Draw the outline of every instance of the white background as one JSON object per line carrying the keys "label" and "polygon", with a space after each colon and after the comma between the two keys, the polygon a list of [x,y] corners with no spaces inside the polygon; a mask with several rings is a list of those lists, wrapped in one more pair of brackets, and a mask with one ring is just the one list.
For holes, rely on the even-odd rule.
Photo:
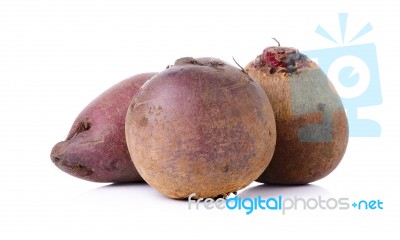
{"label": "white background", "polygon": [[[399,16],[397,7],[391,5],[393,1],[220,1],[158,1],[154,0],[138,1],[41,0],[37,1],[0,0],[0,9],[0,239],[33,239],[52,237],[63,239],[122,239],[153,236],[192,239],[239,237],[325,239],[376,237],[383,239],[399,238],[398,224],[400,198],[398,187],[399,181],[398,112],[399,90],[398,58],[400,37],[398,31]],[[169,200],[145,184],[110,186],[76,179],[62,172],[53,165],[49,157],[52,146],[66,137],[70,126],[77,115],[94,97],[115,83],[137,73],[162,70],[176,59],[185,56],[201,57],[208,56],[218,57],[230,62],[233,55],[243,66],[269,45],[276,45],[270,37],[277,37],[283,45],[309,50],[337,46],[313,32],[319,23],[336,38],[340,38],[338,15],[341,11],[349,13],[348,28],[349,35],[353,35],[369,21],[375,29],[354,43],[376,43],[383,99],[383,105],[360,109],[360,115],[376,120],[383,126],[381,138],[351,138],[343,161],[331,175],[308,186],[298,187],[266,187],[248,188],[241,192],[242,196],[273,195],[317,197],[346,197],[356,200],[379,199],[384,202],[384,210],[366,211],[349,210],[345,211],[311,211],[301,210],[289,212],[284,216],[277,212],[257,211],[248,216],[242,211],[188,210],[186,201]]]}

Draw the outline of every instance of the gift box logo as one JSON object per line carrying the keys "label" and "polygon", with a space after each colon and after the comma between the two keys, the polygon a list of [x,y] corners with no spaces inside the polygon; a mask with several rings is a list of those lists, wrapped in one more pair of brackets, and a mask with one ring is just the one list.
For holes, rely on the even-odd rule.
{"label": "gift box logo", "polygon": [[[379,105],[382,103],[382,98],[376,50],[375,44],[371,43],[354,45],[352,43],[372,30],[372,25],[368,23],[356,34],[348,42],[346,39],[347,13],[340,13],[339,18],[341,34],[341,46],[301,52],[316,61],[337,89],[347,113],[349,125],[349,135],[352,137],[379,137],[381,134],[381,127],[379,123],[371,119],[360,119],[357,112],[358,108]],[[317,26],[315,32],[325,38],[339,45],[338,41],[333,38],[322,26]]]}

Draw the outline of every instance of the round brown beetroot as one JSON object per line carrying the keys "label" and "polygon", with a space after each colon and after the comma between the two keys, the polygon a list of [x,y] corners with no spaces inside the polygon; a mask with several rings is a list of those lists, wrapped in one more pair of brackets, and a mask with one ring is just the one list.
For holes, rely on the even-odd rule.
{"label": "round brown beetroot", "polygon": [[325,177],[337,167],[345,152],[348,140],[348,127],[347,118],[340,99],[333,86],[319,67],[295,48],[279,47],[267,47],[261,55],[247,65],[246,72],[263,87],[268,96],[274,110],[277,130],[277,139],[276,150],[269,166],[257,181],[264,183],[285,184],[305,184]]}
{"label": "round brown beetroot", "polygon": [[126,138],[131,157],[138,171],[145,181],[160,192],[171,198],[187,198],[193,193],[197,194],[192,198],[225,196],[245,187],[257,178],[264,171],[271,159],[275,145],[276,135],[275,122],[271,106],[265,93],[258,83],[254,82],[242,71],[215,58],[183,58],[177,60],[173,66],[155,76],[145,84],[132,102],[127,114],[126,123]]}
{"label": "round brown beetroot", "polygon": [[134,166],[130,158],[125,139],[125,120],[126,112],[133,97],[144,83],[156,73],[144,73],[129,78],[118,83],[103,93],[91,102],[78,116],[73,124],[66,140],[58,143],[54,146],[51,152],[51,158],[54,164],[63,171],[73,176],[83,179],[96,182],[132,182],[143,181]]}

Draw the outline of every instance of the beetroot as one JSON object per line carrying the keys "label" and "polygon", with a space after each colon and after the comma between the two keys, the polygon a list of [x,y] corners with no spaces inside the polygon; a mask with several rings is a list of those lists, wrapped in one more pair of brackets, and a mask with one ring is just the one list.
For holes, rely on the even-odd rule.
{"label": "beetroot", "polygon": [[267,96],[259,84],[250,79],[244,72],[218,59],[212,58],[183,58],[177,60],[173,66],[160,73],[147,82],[133,100],[126,116],[126,132],[127,144],[134,164],[138,171],[145,181],[160,192],[171,198],[187,198],[193,193],[197,194],[192,198],[214,197],[224,196],[243,188],[259,177],[269,163],[274,150],[276,137],[275,123],[272,109]]}
{"label": "beetroot", "polygon": [[267,47],[261,55],[247,65],[246,70],[249,75],[262,86],[268,96],[274,110],[277,130],[277,140],[276,149],[272,161],[266,170],[257,181],[264,183],[287,184],[305,184],[325,177],[337,167],[345,152],[348,140],[348,127],[347,118],[340,99],[333,86],[318,65],[294,48],[282,47]]}
{"label": "beetroot", "polygon": [[51,152],[51,159],[55,165],[65,172],[73,176],[83,179],[96,182],[130,182],[143,181],[131,161],[125,139],[125,131],[124,129],[126,112],[133,96],[144,83],[156,73],[144,73],[129,78],[118,83],[103,93],[91,102],[78,116],[73,124],[66,140],[58,143],[54,146]]}

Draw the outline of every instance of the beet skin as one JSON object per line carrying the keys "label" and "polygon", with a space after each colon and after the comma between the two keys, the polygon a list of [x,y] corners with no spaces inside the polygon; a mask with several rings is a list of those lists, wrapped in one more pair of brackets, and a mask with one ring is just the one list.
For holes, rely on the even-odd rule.
{"label": "beet skin", "polygon": [[275,122],[272,108],[263,89],[246,74],[240,70],[218,59],[212,58],[183,58],[177,60],[173,66],[156,75],[145,84],[133,100],[127,114],[126,123],[126,135],[128,147],[133,161],[139,173],[147,183],[168,197],[183,199],[194,193],[194,198],[220,197],[244,188],[260,176],[269,163],[274,150],[276,138]]}
{"label": "beet skin", "polygon": [[103,93],[90,103],[78,116],[73,124],[66,140],[58,143],[54,146],[51,152],[51,159],[55,165],[63,171],[75,177],[96,182],[132,182],[143,181],[131,161],[125,139],[125,118],[127,110],[132,99],[143,84],[156,73],[144,73],[129,78],[118,83]]}
{"label": "beet skin", "polygon": [[344,156],[348,141],[348,124],[345,111],[339,96],[334,87],[318,65],[294,48],[277,46],[267,48],[253,61],[246,66],[246,70],[250,77],[259,83],[267,94],[274,111],[277,130],[277,140],[275,152],[270,164],[266,170],[256,181],[272,184],[306,184],[320,179],[328,175],[337,167]]}

